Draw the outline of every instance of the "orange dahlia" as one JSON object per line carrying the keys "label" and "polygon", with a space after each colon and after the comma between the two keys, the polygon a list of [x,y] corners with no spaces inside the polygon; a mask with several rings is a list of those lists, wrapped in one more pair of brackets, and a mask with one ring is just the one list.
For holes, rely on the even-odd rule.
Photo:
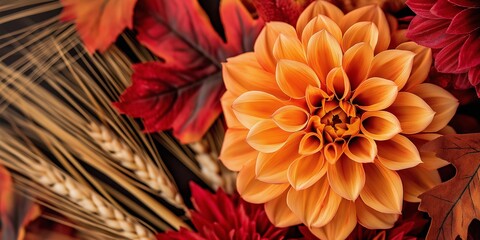
{"label": "orange dahlia", "polygon": [[306,8],[300,17],[295,28],[283,22],[269,22],[256,40],[254,51],[231,58],[223,66],[223,74],[227,91],[221,99],[228,127],[220,158],[229,169],[238,171],[237,187],[242,198],[253,203],[265,203],[266,214],[276,226],[283,227],[303,223],[317,236],[323,239],[345,239],[358,223],[370,229],[391,228],[401,213],[403,200],[419,201],[417,196],[440,182],[437,168],[445,164],[432,153],[419,151],[419,146],[441,135],[437,132],[443,129],[455,113],[458,103],[452,95],[440,87],[424,82],[431,65],[431,51],[412,42],[402,43],[394,49],[388,49],[391,40],[389,26],[382,10],[375,5],[357,9],[345,15],[336,6],[324,1],[317,1]]}

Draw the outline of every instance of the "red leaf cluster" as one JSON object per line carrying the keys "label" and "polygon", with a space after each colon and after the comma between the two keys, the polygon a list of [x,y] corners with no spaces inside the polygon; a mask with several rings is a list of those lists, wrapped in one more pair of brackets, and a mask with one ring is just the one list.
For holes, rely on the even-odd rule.
{"label": "red leaf cluster", "polygon": [[196,141],[200,139],[221,112],[220,97],[224,91],[224,87],[221,76],[221,62],[225,61],[227,57],[237,55],[243,52],[251,50],[255,39],[264,23],[259,20],[254,20],[239,0],[222,0],[220,6],[220,15],[226,35],[226,42],[217,34],[211,25],[207,16],[196,0],[171,1],[144,0],[139,2],[135,14],[135,28],[138,33],[138,40],[165,61],[161,62],[139,64],[134,67],[135,72],[132,78],[132,85],[121,96],[119,102],[115,103],[120,112],[134,117],[143,118],[147,132],[152,132],[173,129],[174,136],[184,143]]}

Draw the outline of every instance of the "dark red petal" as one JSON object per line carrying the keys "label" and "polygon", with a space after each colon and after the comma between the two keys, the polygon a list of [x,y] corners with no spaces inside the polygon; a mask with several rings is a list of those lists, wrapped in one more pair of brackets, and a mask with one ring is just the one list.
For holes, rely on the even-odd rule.
{"label": "dark red petal", "polygon": [[471,68],[468,73],[468,77],[469,81],[473,86],[477,86],[480,85],[480,66],[476,66],[478,67]]}
{"label": "dark red petal", "polygon": [[458,38],[445,47],[436,55],[435,60],[435,66],[439,72],[450,73],[462,73],[458,69],[458,60],[461,49],[464,43],[468,36],[463,36]]}
{"label": "dark red petal", "polygon": [[430,10],[436,2],[436,0],[407,0],[406,3],[409,8],[419,16],[426,18],[431,18],[433,19],[438,18],[430,12]]}
{"label": "dark red petal", "polygon": [[463,73],[461,74],[452,74],[454,85],[453,84],[454,89],[463,90],[472,88],[472,86],[469,80],[468,75],[469,74]]}
{"label": "dark red petal", "polygon": [[438,0],[434,5],[431,10],[430,10],[432,14],[440,18],[451,19],[453,18],[460,12],[465,9],[462,7],[460,7],[451,3],[446,0]]}
{"label": "dark red petal", "polygon": [[451,23],[446,32],[448,33],[455,34],[465,34],[470,33],[479,28],[480,28],[480,9],[470,8],[471,9],[466,9],[462,11],[453,18]]}
{"label": "dark red petal", "polygon": [[480,36],[477,34],[471,34],[465,42],[461,50],[460,49],[459,62],[459,69],[463,70],[467,70],[473,67],[480,65],[480,55],[479,51],[480,47]]}
{"label": "dark red petal", "polygon": [[408,28],[407,35],[406,33],[407,38],[411,39],[421,45],[432,48],[441,48],[446,46],[454,40],[458,38],[458,36],[446,33],[446,29],[447,29],[451,21],[444,19],[429,19],[417,16],[413,18],[413,19]]}
{"label": "dark red petal", "polygon": [[456,5],[466,7],[480,7],[480,1],[476,0],[447,0],[450,2]]}

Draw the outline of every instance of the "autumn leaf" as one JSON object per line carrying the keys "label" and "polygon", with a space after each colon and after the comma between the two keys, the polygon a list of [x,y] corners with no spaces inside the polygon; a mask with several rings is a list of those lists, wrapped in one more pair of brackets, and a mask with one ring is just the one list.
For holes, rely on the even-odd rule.
{"label": "autumn leaf", "polygon": [[24,238],[25,234],[25,227],[40,215],[40,209],[38,205],[33,203],[32,201],[24,196],[14,192],[12,180],[9,172],[4,167],[0,165],[0,212],[1,232],[0,239],[4,239],[19,240]]}
{"label": "autumn leaf", "polygon": [[295,26],[298,18],[300,14],[308,5],[315,0],[251,0],[256,9],[259,16],[266,21],[283,21]]}
{"label": "autumn leaf", "polygon": [[225,61],[227,57],[234,56],[247,51],[251,51],[255,40],[263,25],[262,20],[254,20],[239,0],[222,0],[220,4],[220,15],[225,32],[226,42],[220,37],[210,23],[209,19],[196,0],[172,1],[144,0],[139,2],[135,12],[135,29],[138,33],[138,40],[165,61],[161,62],[138,64],[133,67],[132,85],[120,96],[120,101],[114,104],[120,112],[133,117],[143,118],[146,132],[153,132],[173,129],[174,136],[184,143],[196,141],[202,137],[221,112],[220,98],[225,90],[221,75],[221,62]]}
{"label": "autumn leaf", "polygon": [[132,28],[132,21],[134,8],[137,0],[91,0],[87,1],[75,0],[61,0],[63,7],[64,7],[60,17],[64,21],[74,21],[78,32],[85,45],[88,52],[92,54],[96,50],[105,51],[116,39],[121,32],[126,28]]}
{"label": "autumn leaf", "polygon": [[437,157],[442,158],[452,163],[456,169],[456,175],[448,181],[426,192],[419,197],[422,199],[419,210],[428,212],[432,219],[431,225],[426,239],[455,239],[459,235],[462,239],[467,240],[468,228],[473,219],[480,219],[480,176],[479,172],[480,164],[480,133],[474,134],[458,134],[448,135],[438,138],[424,146],[422,150],[427,151],[436,152]]}

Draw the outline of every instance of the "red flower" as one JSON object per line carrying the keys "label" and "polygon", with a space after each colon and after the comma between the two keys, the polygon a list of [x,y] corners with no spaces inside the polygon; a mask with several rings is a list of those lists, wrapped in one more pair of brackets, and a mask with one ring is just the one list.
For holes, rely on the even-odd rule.
{"label": "red flower", "polygon": [[269,240],[282,239],[288,229],[275,228],[269,221],[262,205],[251,204],[242,200],[237,195],[233,196],[229,196],[220,188],[215,195],[193,183],[190,184],[192,195],[192,200],[195,210],[191,210],[191,220],[197,231],[192,231],[182,228],[177,232],[171,231],[157,235],[157,239],[168,240],[221,240],[225,239],[236,240]]}
{"label": "red flower", "polygon": [[472,86],[476,88],[477,94],[480,98],[480,55],[478,50],[480,47],[480,1],[476,0],[409,0],[405,3],[418,15],[412,20],[407,33],[407,37],[420,44],[429,47],[433,49],[433,55],[435,59],[435,66],[438,72],[456,74],[454,85],[458,88],[468,88]]}

